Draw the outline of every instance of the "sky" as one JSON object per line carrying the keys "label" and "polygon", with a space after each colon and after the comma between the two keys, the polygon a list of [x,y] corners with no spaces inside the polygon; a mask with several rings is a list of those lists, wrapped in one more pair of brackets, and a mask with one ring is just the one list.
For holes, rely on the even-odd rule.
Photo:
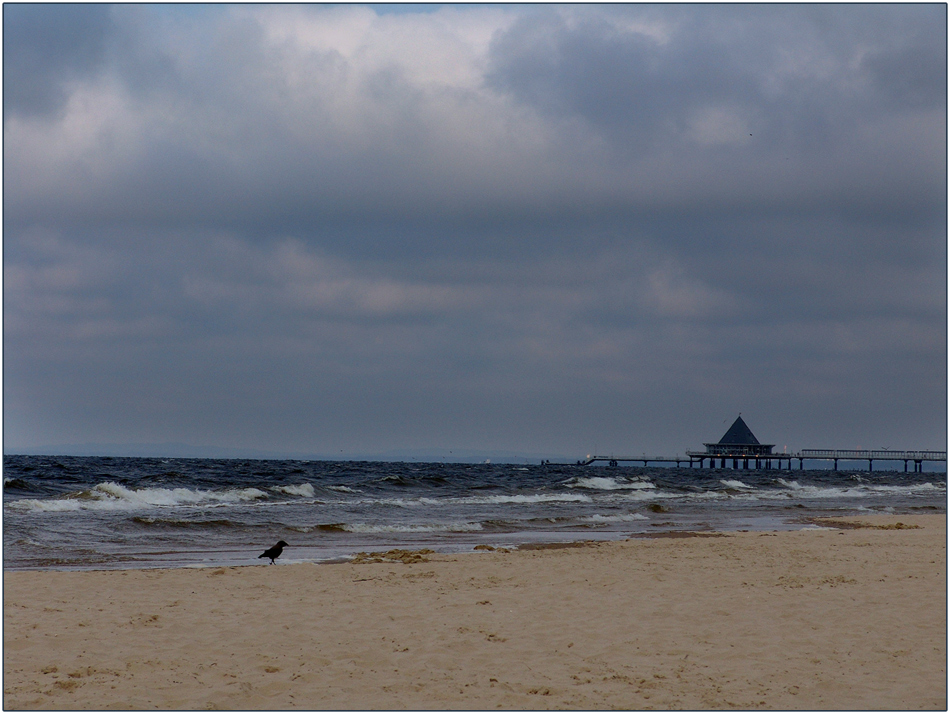
{"label": "sky", "polygon": [[719,439],[739,413],[760,440],[784,448],[946,449],[947,436],[947,6],[942,4],[364,6],[362,5],[3,5],[3,440],[7,454],[65,445],[176,444],[338,457],[447,450],[558,456],[676,454]]}

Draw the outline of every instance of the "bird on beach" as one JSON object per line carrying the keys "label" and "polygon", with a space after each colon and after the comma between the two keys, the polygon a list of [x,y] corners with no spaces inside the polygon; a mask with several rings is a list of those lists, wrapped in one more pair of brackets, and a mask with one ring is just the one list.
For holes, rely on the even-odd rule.
{"label": "bird on beach", "polygon": [[264,551],[258,558],[269,558],[271,562],[270,564],[275,564],[275,559],[280,556],[284,547],[290,547],[287,543],[282,540],[280,540],[276,545]]}

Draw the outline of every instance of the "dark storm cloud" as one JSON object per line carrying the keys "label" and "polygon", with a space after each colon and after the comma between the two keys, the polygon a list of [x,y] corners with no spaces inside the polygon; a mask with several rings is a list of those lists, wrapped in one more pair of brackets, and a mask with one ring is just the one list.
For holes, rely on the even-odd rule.
{"label": "dark storm cloud", "polygon": [[[118,12],[116,46],[130,48],[111,67],[127,88],[124,107],[136,133],[125,123],[97,127],[103,140],[86,151],[112,151],[96,170],[83,170],[83,190],[76,190],[77,171],[57,165],[59,179],[35,187],[13,183],[7,199],[16,215],[39,214],[76,222],[107,212],[118,220],[190,224],[196,221],[299,232],[312,224],[371,218],[452,230],[485,216],[565,219],[572,213],[619,212],[623,221],[637,214],[775,209],[868,208],[932,202],[940,192],[939,130],[907,122],[945,103],[945,89],[926,78],[938,74],[943,50],[923,28],[900,41],[892,38],[865,58],[868,31],[858,32],[830,11],[817,17],[783,8],[720,9],[691,7],[601,12],[536,10],[495,35],[488,54],[488,85],[504,92],[499,98],[476,86],[461,88],[416,82],[396,63],[359,63],[359,58],[268,39],[259,18],[216,15],[191,22],[163,23],[168,37],[149,35],[142,11]],[[892,100],[894,85],[931,100],[914,114]],[[862,69],[864,63],[896,73],[906,64],[911,83],[888,80],[886,71]],[[52,207],[44,198],[58,183],[63,200]],[[892,17],[876,18],[877,46]],[[17,171],[16,152],[8,160]]]}
{"label": "dark storm cloud", "polygon": [[[296,450],[453,446],[584,452],[593,448],[678,450],[716,436],[701,430],[740,410],[801,446],[848,446],[869,433],[928,447],[944,439],[946,386],[946,10],[944,6],[623,6],[451,7],[383,14],[358,6],[144,6],[5,9],[5,422],[8,442],[173,441]],[[817,443],[832,430],[841,443]]]}
{"label": "dark storm cloud", "polygon": [[610,17],[570,18],[548,13],[536,13],[523,18],[495,41],[489,81],[555,117],[578,116],[617,142],[624,142],[637,153],[657,148],[657,142],[668,140],[683,131],[684,111],[711,101],[742,102],[754,101],[757,90],[753,66],[733,56],[727,38],[698,34],[690,28],[677,29],[675,39],[664,38],[658,28],[651,33],[617,27]]}
{"label": "dark storm cloud", "polygon": [[11,4],[3,7],[4,32],[3,45],[4,113],[21,113],[29,115],[43,115],[61,111],[69,95],[68,84],[94,74],[102,63],[111,26],[108,5]]}
{"label": "dark storm cloud", "polygon": [[[841,208],[842,199],[866,203],[905,201],[934,204],[941,194],[943,132],[937,122],[912,139],[913,128],[901,125],[924,111],[942,112],[946,99],[941,6],[870,8],[859,16],[846,8],[791,9],[786,6],[678,6],[577,18],[538,12],[522,19],[494,40],[489,82],[524,103],[560,120],[574,116],[603,137],[611,154],[630,159],[629,170],[669,189],[686,188],[676,207],[694,211],[697,199],[741,209],[760,210],[765,199],[774,207],[821,208],[819,201]],[[635,201],[657,196],[644,190],[629,196]],[[629,20],[626,28],[616,22],[618,16]],[[902,145],[887,152],[893,141]]]}

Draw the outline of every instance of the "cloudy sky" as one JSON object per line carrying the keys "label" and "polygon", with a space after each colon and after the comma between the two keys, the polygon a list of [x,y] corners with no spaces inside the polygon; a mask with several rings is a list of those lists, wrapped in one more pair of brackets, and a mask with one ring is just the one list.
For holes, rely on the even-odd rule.
{"label": "cloudy sky", "polygon": [[4,448],[8,452],[55,444],[184,444],[349,456],[398,450],[456,449],[563,456],[681,452],[719,438],[739,412],[761,440],[779,448],[947,448],[947,5],[211,6],[6,5],[3,9],[4,233]]}

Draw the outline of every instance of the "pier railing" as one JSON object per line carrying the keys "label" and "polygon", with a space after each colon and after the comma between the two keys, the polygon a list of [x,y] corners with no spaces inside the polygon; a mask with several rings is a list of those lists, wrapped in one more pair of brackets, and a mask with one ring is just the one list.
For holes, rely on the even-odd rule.
{"label": "pier railing", "polygon": [[791,470],[793,461],[798,461],[798,469],[804,469],[804,460],[828,460],[834,462],[834,470],[838,469],[838,461],[868,461],[868,470],[873,470],[873,461],[904,461],[904,470],[908,471],[908,463],[913,463],[915,473],[923,470],[923,461],[947,462],[947,452],[932,450],[894,450],[882,449],[876,450],[848,449],[804,449],[797,452],[760,454],[750,453],[738,447],[734,453],[716,453],[688,451],[682,456],[649,456],[645,454],[640,456],[588,455],[586,459],[577,461],[577,465],[590,465],[596,462],[607,462],[611,467],[623,462],[639,462],[645,467],[652,463],[687,464],[691,467],[695,465],[702,467],[708,459],[711,468],[727,468],[730,463],[733,468],[762,468],[771,469],[776,461],[780,469],[785,461]]}
{"label": "pier railing", "polygon": [[808,459],[838,459],[845,460],[849,459],[864,460],[870,459],[883,460],[947,461],[947,452],[926,450],[906,451],[889,450],[885,449],[877,450],[852,450],[830,449],[803,449],[793,456]]}

